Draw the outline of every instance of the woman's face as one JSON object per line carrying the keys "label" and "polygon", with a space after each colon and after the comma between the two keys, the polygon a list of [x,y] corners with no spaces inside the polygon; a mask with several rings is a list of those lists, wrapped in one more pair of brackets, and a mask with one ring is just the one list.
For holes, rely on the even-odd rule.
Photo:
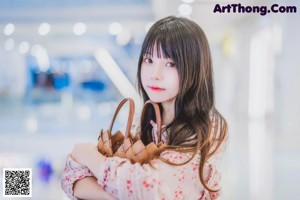
{"label": "woman's face", "polygon": [[179,90],[179,78],[177,69],[174,62],[170,59],[167,59],[162,56],[164,54],[160,49],[160,59],[158,56],[156,45],[154,45],[153,50],[153,55],[146,53],[143,57],[141,68],[141,77],[142,85],[147,94],[152,101],[158,103],[172,102],[175,100]]}

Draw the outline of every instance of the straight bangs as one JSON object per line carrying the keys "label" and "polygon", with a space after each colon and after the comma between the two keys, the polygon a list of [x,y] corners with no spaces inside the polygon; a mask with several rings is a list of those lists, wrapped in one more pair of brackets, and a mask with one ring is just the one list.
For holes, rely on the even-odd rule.
{"label": "straight bangs", "polygon": [[156,46],[157,57],[160,58],[171,59],[177,67],[177,69],[180,65],[179,61],[182,60],[181,57],[182,53],[178,51],[183,48],[178,46],[178,40],[171,34],[167,34],[171,32],[169,31],[167,26],[162,26],[160,27],[156,27],[156,31],[149,31],[153,34],[148,34],[142,47],[141,54],[143,56],[149,54],[147,55],[153,56],[154,49]]}

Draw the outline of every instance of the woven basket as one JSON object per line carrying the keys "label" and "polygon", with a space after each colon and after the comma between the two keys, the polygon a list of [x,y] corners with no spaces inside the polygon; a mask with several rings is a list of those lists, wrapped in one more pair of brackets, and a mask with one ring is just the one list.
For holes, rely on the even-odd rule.
{"label": "woven basket", "polygon": [[[149,100],[145,103],[142,112],[141,119],[141,126],[144,118],[144,116],[147,106],[151,104],[155,110],[157,129],[157,143],[152,142],[145,146],[140,139],[140,132],[136,133],[134,137],[130,132],[133,120],[134,110],[134,101],[130,98],[126,98],[121,101],[116,110],[113,117],[112,121],[108,130],[106,131],[101,130],[100,134],[98,138],[98,149],[100,153],[108,157],[116,156],[129,159],[133,163],[137,162],[142,164],[148,161],[153,157],[153,153],[157,150],[165,145],[161,140],[161,117],[159,107],[157,104]],[[129,104],[130,102],[128,119],[125,134],[118,130],[114,135],[111,135],[111,131],[115,120],[118,113],[121,108],[128,100]],[[142,130],[142,128],[140,125],[140,129]]]}

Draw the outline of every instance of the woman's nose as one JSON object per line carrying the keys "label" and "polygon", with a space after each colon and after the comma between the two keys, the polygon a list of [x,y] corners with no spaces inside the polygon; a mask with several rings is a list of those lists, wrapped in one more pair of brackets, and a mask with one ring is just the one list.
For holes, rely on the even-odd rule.
{"label": "woman's nose", "polygon": [[160,80],[162,77],[161,67],[159,65],[155,65],[157,66],[153,67],[153,70],[151,75],[151,79],[156,80]]}

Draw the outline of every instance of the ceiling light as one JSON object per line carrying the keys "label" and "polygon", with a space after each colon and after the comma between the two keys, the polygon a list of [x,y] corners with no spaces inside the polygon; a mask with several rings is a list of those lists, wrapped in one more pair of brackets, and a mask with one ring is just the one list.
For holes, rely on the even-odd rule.
{"label": "ceiling light", "polygon": [[130,42],[131,38],[131,34],[130,31],[126,30],[122,31],[119,35],[118,33],[116,40],[118,44],[122,45],[126,45]]}
{"label": "ceiling light", "polygon": [[10,23],[6,25],[4,29],[4,34],[6,35],[10,35],[14,33],[15,28],[14,24]]}
{"label": "ceiling light", "polygon": [[24,41],[20,43],[19,48],[19,52],[22,54],[26,54],[29,50],[29,43],[25,41]]}
{"label": "ceiling light", "polygon": [[109,32],[113,35],[117,35],[121,33],[122,31],[122,25],[120,23],[114,22],[115,23],[111,23],[109,26]]}
{"label": "ceiling light", "polygon": [[188,4],[182,4],[178,6],[178,10],[180,14],[181,15],[185,15],[183,16],[190,15],[192,12],[192,6]]}
{"label": "ceiling light", "polygon": [[39,27],[38,32],[40,35],[47,35],[49,33],[50,29],[51,29],[50,24],[46,23],[42,23]]}
{"label": "ceiling light", "polygon": [[86,31],[86,25],[84,23],[78,22],[80,23],[76,23],[73,27],[73,31],[75,35],[83,35]]}

